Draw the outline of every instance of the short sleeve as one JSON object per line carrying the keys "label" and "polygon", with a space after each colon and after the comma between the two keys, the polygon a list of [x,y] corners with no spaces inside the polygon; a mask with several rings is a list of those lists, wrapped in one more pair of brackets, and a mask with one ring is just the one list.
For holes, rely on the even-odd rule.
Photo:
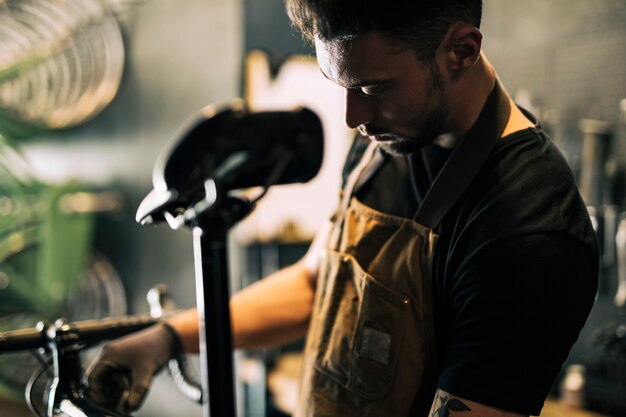
{"label": "short sleeve", "polygon": [[587,246],[564,232],[550,232],[511,237],[503,241],[495,241],[467,255],[454,273],[440,301],[447,330],[441,348],[439,387],[452,394],[491,406],[520,413],[538,415],[553,382],[585,322],[594,300],[597,286],[594,255]]}

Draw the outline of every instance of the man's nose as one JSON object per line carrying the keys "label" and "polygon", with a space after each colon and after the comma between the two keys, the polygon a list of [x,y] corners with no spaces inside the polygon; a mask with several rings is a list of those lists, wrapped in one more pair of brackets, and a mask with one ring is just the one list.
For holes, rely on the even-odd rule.
{"label": "man's nose", "polygon": [[367,98],[361,96],[359,90],[353,89],[346,89],[345,102],[345,121],[347,126],[352,129],[356,128],[360,125],[365,125],[372,121],[374,114],[372,104],[368,102]]}

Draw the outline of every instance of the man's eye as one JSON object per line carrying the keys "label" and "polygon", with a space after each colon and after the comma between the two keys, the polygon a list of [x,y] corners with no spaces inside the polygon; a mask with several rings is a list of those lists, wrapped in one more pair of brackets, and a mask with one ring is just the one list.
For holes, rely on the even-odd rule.
{"label": "man's eye", "polygon": [[369,97],[378,97],[382,95],[384,90],[380,87],[363,87],[361,88],[360,89],[360,93],[362,96]]}

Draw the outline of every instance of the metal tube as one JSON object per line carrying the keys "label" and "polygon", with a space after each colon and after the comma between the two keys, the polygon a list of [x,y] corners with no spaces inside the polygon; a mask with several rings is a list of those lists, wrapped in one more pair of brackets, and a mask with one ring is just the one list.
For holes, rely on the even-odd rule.
{"label": "metal tube", "polygon": [[618,282],[616,294],[614,300],[615,306],[622,310],[626,308],[626,215],[623,213],[618,226],[615,240],[617,249],[617,278]]}
{"label": "metal tube", "polygon": [[215,236],[208,232],[212,228],[196,226],[193,230],[196,285],[196,294],[198,313],[200,345],[201,377],[204,397],[208,400],[203,406],[203,417],[235,417],[235,405],[232,345],[230,323],[228,276],[226,253],[226,242],[225,233],[219,233]]}
{"label": "metal tube", "polygon": [[580,184],[580,192],[586,204],[600,209],[605,202],[607,196],[605,192],[605,167],[612,138],[612,131],[610,123],[598,120],[582,119],[579,123],[579,127],[583,135],[582,162]]}

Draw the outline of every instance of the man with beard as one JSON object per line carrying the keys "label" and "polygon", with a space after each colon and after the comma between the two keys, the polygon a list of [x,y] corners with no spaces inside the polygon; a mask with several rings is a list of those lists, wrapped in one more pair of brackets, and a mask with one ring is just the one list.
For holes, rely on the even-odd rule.
{"label": "man with beard", "polygon": [[[235,348],[269,347],[307,335],[300,396],[295,416],[514,416],[537,415],[592,306],[597,285],[598,255],[592,227],[568,166],[531,114],[514,104],[481,49],[481,0],[424,1],[286,0],[290,20],[314,45],[322,73],[345,90],[345,120],[360,132],[347,158],[341,200],[328,228],[318,234],[305,258],[236,294],[230,301]],[[195,310],[170,318],[167,323],[107,345],[89,376],[94,398],[106,403],[100,389],[111,373],[126,371],[130,394],[125,406],[131,409],[138,407],[151,379],[181,343],[184,351],[198,351],[198,330]]]}

